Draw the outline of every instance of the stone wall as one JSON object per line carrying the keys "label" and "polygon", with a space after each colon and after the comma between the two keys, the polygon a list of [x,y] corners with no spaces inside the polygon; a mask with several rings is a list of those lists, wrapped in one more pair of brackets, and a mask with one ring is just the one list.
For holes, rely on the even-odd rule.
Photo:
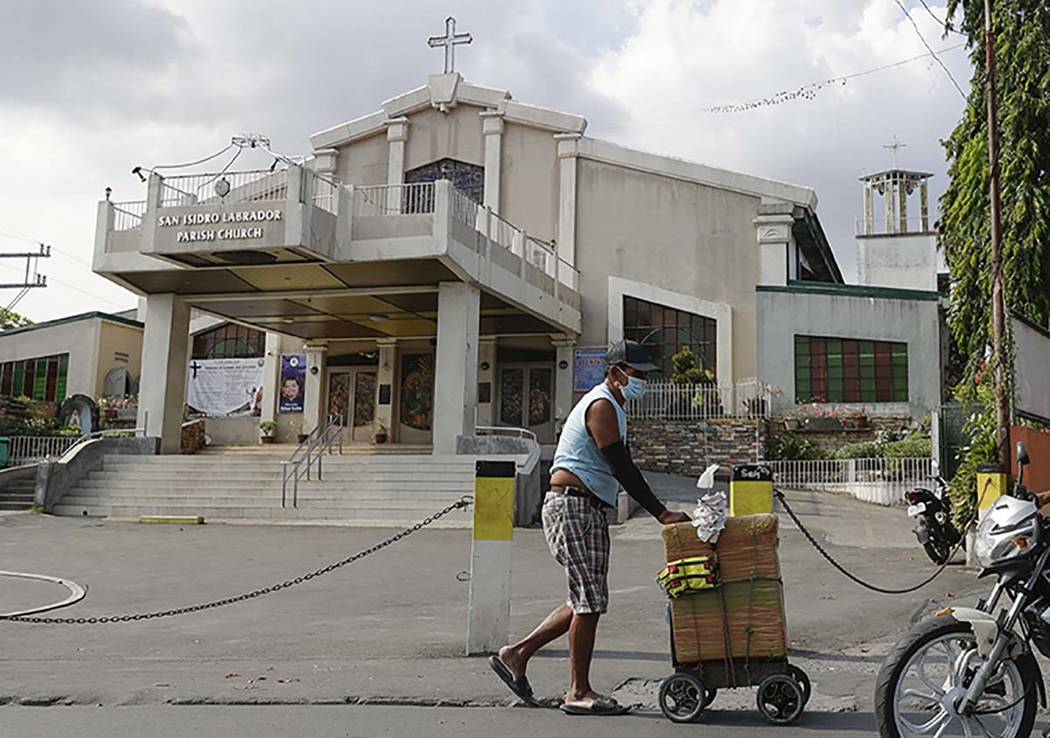
{"label": "stone wall", "polygon": [[846,429],[826,431],[813,431],[802,428],[791,431],[785,430],[783,419],[777,418],[770,421],[770,444],[774,442],[786,433],[792,433],[800,437],[826,453],[831,454],[847,444],[875,441],[879,430],[896,433],[911,426],[913,421],[910,417],[880,416],[870,416],[868,420],[868,427],[864,429]]}
{"label": "stone wall", "polygon": [[698,476],[711,464],[733,464],[751,462],[764,458],[767,448],[768,424],[765,420],[719,419],[688,421],[649,419],[632,419],[629,424],[629,441],[633,459],[641,469],[656,472]]}

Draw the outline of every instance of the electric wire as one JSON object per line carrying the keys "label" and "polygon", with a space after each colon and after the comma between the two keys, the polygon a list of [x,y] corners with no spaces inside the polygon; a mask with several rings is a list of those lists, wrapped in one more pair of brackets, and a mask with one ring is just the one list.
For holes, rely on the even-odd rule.
{"label": "electric wire", "polygon": [[954,28],[949,21],[947,16],[943,21],[934,13],[926,1],[927,0],[918,0],[927,13],[947,31],[960,35],[966,35]]}
{"label": "electric wire", "polygon": [[232,142],[222,149],[206,157],[192,162],[176,164],[157,165],[146,171],[151,171],[161,169],[183,168],[195,166],[204,163],[220,156],[236,145]]}
{"label": "electric wire", "polygon": [[951,81],[962,98],[966,100],[967,96],[949,69],[941,60],[937,54],[926,40],[914,19],[908,10],[900,0],[893,0],[911,24],[916,34],[927,49],[929,53],[942,69]]}

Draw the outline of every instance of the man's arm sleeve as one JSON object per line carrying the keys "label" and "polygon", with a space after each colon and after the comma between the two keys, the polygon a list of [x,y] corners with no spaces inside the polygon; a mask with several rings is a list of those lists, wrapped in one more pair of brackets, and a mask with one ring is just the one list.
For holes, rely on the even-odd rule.
{"label": "man's arm sleeve", "polygon": [[600,449],[600,451],[616,478],[627,492],[633,498],[652,515],[658,518],[667,508],[658,500],[631,458],[623,439],[621,439],[610,445]]}

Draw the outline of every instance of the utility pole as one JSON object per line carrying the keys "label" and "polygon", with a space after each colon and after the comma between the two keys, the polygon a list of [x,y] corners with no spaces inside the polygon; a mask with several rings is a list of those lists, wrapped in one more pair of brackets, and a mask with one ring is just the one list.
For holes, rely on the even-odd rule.
{"label": "utility pole", "polygon": [[0,283],[0,289],[18,289],[27,290],[33,288],[42,288],[47,286],[46,276],[38,273],[38,259],[47,258],[51,256],[51,246],[44,244],[39,244],[39,251],[34,252],[0,253],[0,259],[10,258],[15,259],[25,259],[25,267],[24,278],[22,282]]}
{"label": "utility pole", "polygon": [[1010,394],[1007,373],[1008,368],[1005,346],[1005,298],[1002,267],[1000,180],[995,50],[995,39],[993,27],[992,0],[984,0],[987,87],[986,92],[987,110],[988,146],[990,170],[991,259],[992,263],[992,355],[994,367],[994,384],[997,424],[997,445],[999,465],[1006,471],[1009,467]]}

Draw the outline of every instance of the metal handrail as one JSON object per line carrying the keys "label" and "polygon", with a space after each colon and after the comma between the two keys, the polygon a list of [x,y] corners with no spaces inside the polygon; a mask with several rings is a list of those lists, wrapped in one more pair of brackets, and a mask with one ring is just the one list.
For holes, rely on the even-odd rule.
{"label": "metal handrail", "polygon": [[343,428],[341,415],[328,415],[324,424],[316,426],[296,448],[288,459],[282,462],[282,507],[287,507],[287,487],[290,478],[293,486],[292,507],[298,507],[298,483],[304,472],[303,466],[305,463],[305,474],[308,481],[312,479],[313,458],[316,454],[317,474],[318,481],[322,480],[323,469],[322,456],[338,443],[339,453],[343,454]]}
{"label": "metal handrail", "polygon": [[146,436],[146,427],[126,429],[107,429],[96,431],[82,435],[63,453],[55,457],[47,457],[50,458],[56,458],[60,460],[68,456],[89,442],[95,440],[99,440],[108,436],[124,436],[131,433],[131,437]]}
{"label": "metal handrail", "polygon": [[524,428],[501,426],[475,426],[476,435],[505,435],[532,441],[527,459],[520,466],[520,473],[526,476],[530,475],[540,460],[541,454],[540,446],[537,435],[532,431]]}

